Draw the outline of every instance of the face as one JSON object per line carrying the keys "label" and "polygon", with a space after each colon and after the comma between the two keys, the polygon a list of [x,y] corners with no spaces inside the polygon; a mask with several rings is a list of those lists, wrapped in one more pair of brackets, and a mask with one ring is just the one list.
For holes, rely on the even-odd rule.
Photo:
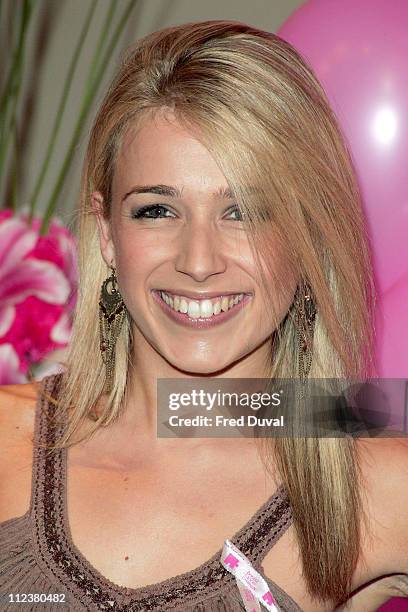
{"label": "face", "polygon": [[[112,190],[112,211],[110,221],[101,216],[102,195],[96,191],[93,195],[93,207],[97,214],[100,231],[101,252],[106,263],[116,268],[119,288],[133,322],[135,363],[146,362],[152,357],[162,359],[178,370],[194,375],[227,372],[225,376],[234,377],[238,371],[249,377],[247,366],[258,363],[269,347],[273,332],[267,306],[260,287],[255,282],[256,263],[237,207],[228,190],[228,183],[206,148],[170,115],[157,115],[144,121],[138,129],[129,130],[125,135],[116,161]],[[296,279],[288,277],[284,256],[278,254],[274,261],[274,272],[285,277],[288,290],[285,296],[277,295],[274,306],[280,318],[284,317],[292,301],[296,286]]]}

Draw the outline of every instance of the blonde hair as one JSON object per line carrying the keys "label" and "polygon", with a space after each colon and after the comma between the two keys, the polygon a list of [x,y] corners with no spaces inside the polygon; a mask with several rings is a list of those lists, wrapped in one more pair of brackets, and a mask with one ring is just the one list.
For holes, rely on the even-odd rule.
{"label": "blonde hair", "polygon": [[[104,197],[106,218],[110,215],[111,189],[115,160],[124,132],[161,109],[171,109],[181,123],[194,132],[218,162],[242,209],[254,254],[269,266],[279,247],[285,249],[289,267],[310,284],[317,308],[310,378],[364,377],[376,373],[373,356],[375,291],[370,252],[357,181],[347,145],[321,85],[297,51],[278,36],[235,21],[205,21],[166,28],[140,39],[128,52],[95,118],[84,165],[80,203],[79,257],[80,261],[80,286],[72,338],[58,405],[62,415],[71,412],[65,431],[55,448],[71,445],[79,426],[100,399],[104,382],[104,366],[99,353],[98,302],[101,285],[108,272],[100,252],[96,222],[90,207],[90,193],[100,191]],[[274,439],[273,456],[289,495],[304,573],[311,597],[339,602],[347,598],[360,549],[360,472],[355,440],[348,438],[287,438]],[[274,311],[274,293],[286,290],[284,279],[277,278],[268,286],[260,264],[260,278],[276,322],[268,367],[270,377],[297,378],[298,348],[293,306],[281,322]],[[128,319],[118,338],[113,390],[89,435],[117,419],[124,401],[132,340]]]}

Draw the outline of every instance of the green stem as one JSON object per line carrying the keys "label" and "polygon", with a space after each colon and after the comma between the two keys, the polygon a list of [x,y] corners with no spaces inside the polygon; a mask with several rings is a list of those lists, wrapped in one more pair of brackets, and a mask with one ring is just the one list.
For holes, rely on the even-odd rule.
{"label": "green stem", "polygon": [[127,20],[131,12],[134,8],[136,4],[135,0],[130,0],[127,5],[106,49],[98,65],[97,56],[96,53],[90,69],[95,71],[95,75],[89,83],[69,147],[53,190],[43,220],[40,231],[43,234],[47,233],[51,217],[53,216],[59,195],[64,182],[77,145],[77,141],[79,137],[95,96],[102,80],[103,74],[110,59],[113,51],[124,28]]}
{"label": "green stem", "polygon": [[[19,53],[20,49],[19,44],[21,33],[21,27],[18,33],[15,32],[14,19],[13,21],[12,32],[11,36],[13,45],[12,62],[9,68],[8,73],[5,79],[5,83],[0,100],[0,113],[3,114],[4,108],[7,104],[9,99],[10,91],[14,81],[16,65],[18,61]],[[15,10],[18,11],[19,7]]]}
{"label": "green stem", "polygon": [[[3,167],[7,157],[7,154],[16,124],[19,96],[21,88],[23,69],[23,62],[26,37],[28,26],[32,12],[32,0],[24,0],[22,12],[20,33],[18,43],[15,59],[13,60],[14,70],[12,74],[12,82],[8,88],[7,95],[4,99],[6,108],[4,114],[4,119],[0,151],[0,177],[3,173]],[[11,107],[11,117],[8,123],[8,117],[10,105]]]}
{"label": "green stem", "polygon": [[[88,112],[88,107],[92,101],[92,87],[94,80],[94,75],[107,37],[112,24],[115,11],[117,4],[115,0],[111,0],[99,38],[92,59],[86,82],[85,93],[83,98],[77,123],[74,130],[70,145],[61,167],[48,204],[46,210],[41,228],[41,232],[46,233],[48,230],[49,220],[55,210],[56,202],[63,184],[66,178],[72,159],[76,142],[79,137]],[[51,209],[50,213],[47,212]]]}
{"label": "green stem", "polygon": [[18,200],[19,187],[18,180],[18,171],[20,159],[20,153],[18,145],[18,134],[17,127],[15,127],[14,132],[14,152],[13,163],[11,171],[11,199],[13,212],[17,210]]}
{"label": "green stem", "polygon": [[117,2],[114,0],[112,0],[109,8],[106,15],[103,27],[100,34],[95,52],[93,56],[90,68],[88,75],[86,86],[87,93],[92,87],[97,69],[103,50],[103,48],[109,33],[112,26],[114,16],[117,6]]}
{"label": "green stem", "polygon": [[96,0],[93,0],[89,10],[84,24],[80,34],[79,39],[70,63],[64,85],[59,104],[56,114],[53,126],[51,130],[51,135],[42,165],[41,170],[35,185],[32,197],[30,199],[30,221],[33,218],[39,194],[41,190],[49,165],[61,124],[63,115],[64,114],[74,75],[78,62],[90,25],[96,6]]}

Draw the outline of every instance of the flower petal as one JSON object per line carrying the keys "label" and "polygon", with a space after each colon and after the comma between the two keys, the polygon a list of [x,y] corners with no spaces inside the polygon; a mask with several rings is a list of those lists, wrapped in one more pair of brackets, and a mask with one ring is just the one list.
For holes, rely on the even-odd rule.
{"label": "flower petal", "polygon": [[78,275],[77,246],[74,238],[67,233],[60,231],[57,237],[60,252],[63,258],[64,264],[63,269],[66,275],[73,286],[77,283]]}
{"label": "flower petal", "polygon": [[0,288],[0,299],[3,305],[10,305],[19,303],[27,297],[31,295],[39,298],[48,303],[57,304],[62,304],[67,301],[70,293],[70,286],[66,277],[55,265],[47,261],[31,259],[27,259],[20,262],[18,266],[1,281]]}
{"label": "flower petal", "polygon": [[13,306],[8,306],[0,304],[0,337],[4,336],[8,331],[12,325],[15,315],[15,310]]}
{"label": "flower petal", "polygon": [[17,218],[10,218],[0,223],[0,279],[11,271],[34,247],[37,241],[38,237],[37,233],[29,228],[25,222]]}
{"label": "flower petal", "polygon": [[72,324],[70,316],[64,312],[55,324],[51,330],[50,337],[53,342],[60,344],[66,345],[70,342]]}
{"label": "flower petal", "polygon": [[0,345],[0,384],[4,385],[24,383],[27,382],[25,375],[19,371],[19,359],[12,345],[8,343]]}
{"label": "flower petal", "polygon": [[34,380],[40,381],[46,376],[53,375],[65,371],[65,365],[64,365],[67,356],[67,352],[66,348],[62,348],[51,352],[40,362],[36,364],[31,366],[30,370]]}

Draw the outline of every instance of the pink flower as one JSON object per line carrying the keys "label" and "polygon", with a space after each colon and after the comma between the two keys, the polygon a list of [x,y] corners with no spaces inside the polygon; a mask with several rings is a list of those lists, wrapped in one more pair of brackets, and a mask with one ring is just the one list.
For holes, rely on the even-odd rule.
{"label": "pink flower", "polygon": [[5,385],[10,384],[22,383],[26,382],[26,378],[19,370],[20,365],[18,356],[15,351],[12,345],[8,343],[0,344],[0,372],[1,384]]}
{"label": "pink flower", "polygon": [[[19,361],[19,371],[25,373],[31,364],[39,362],[48,353],[58,347],[66,345],[69,340],[71,322],[70,318],[76,297],[77,270],[74,238],[58,221],[53,221],[46,236],[39,236],[40,220],[35,219],[30,227],[25,213],[14,216],[11,211],[3,211],[0,216],[0,348],[10,344]],[[10,373],[5,362],[0,360],[0,382],[10,379]],[[13,356],[10,364],[15,370],[15,361]]]}

